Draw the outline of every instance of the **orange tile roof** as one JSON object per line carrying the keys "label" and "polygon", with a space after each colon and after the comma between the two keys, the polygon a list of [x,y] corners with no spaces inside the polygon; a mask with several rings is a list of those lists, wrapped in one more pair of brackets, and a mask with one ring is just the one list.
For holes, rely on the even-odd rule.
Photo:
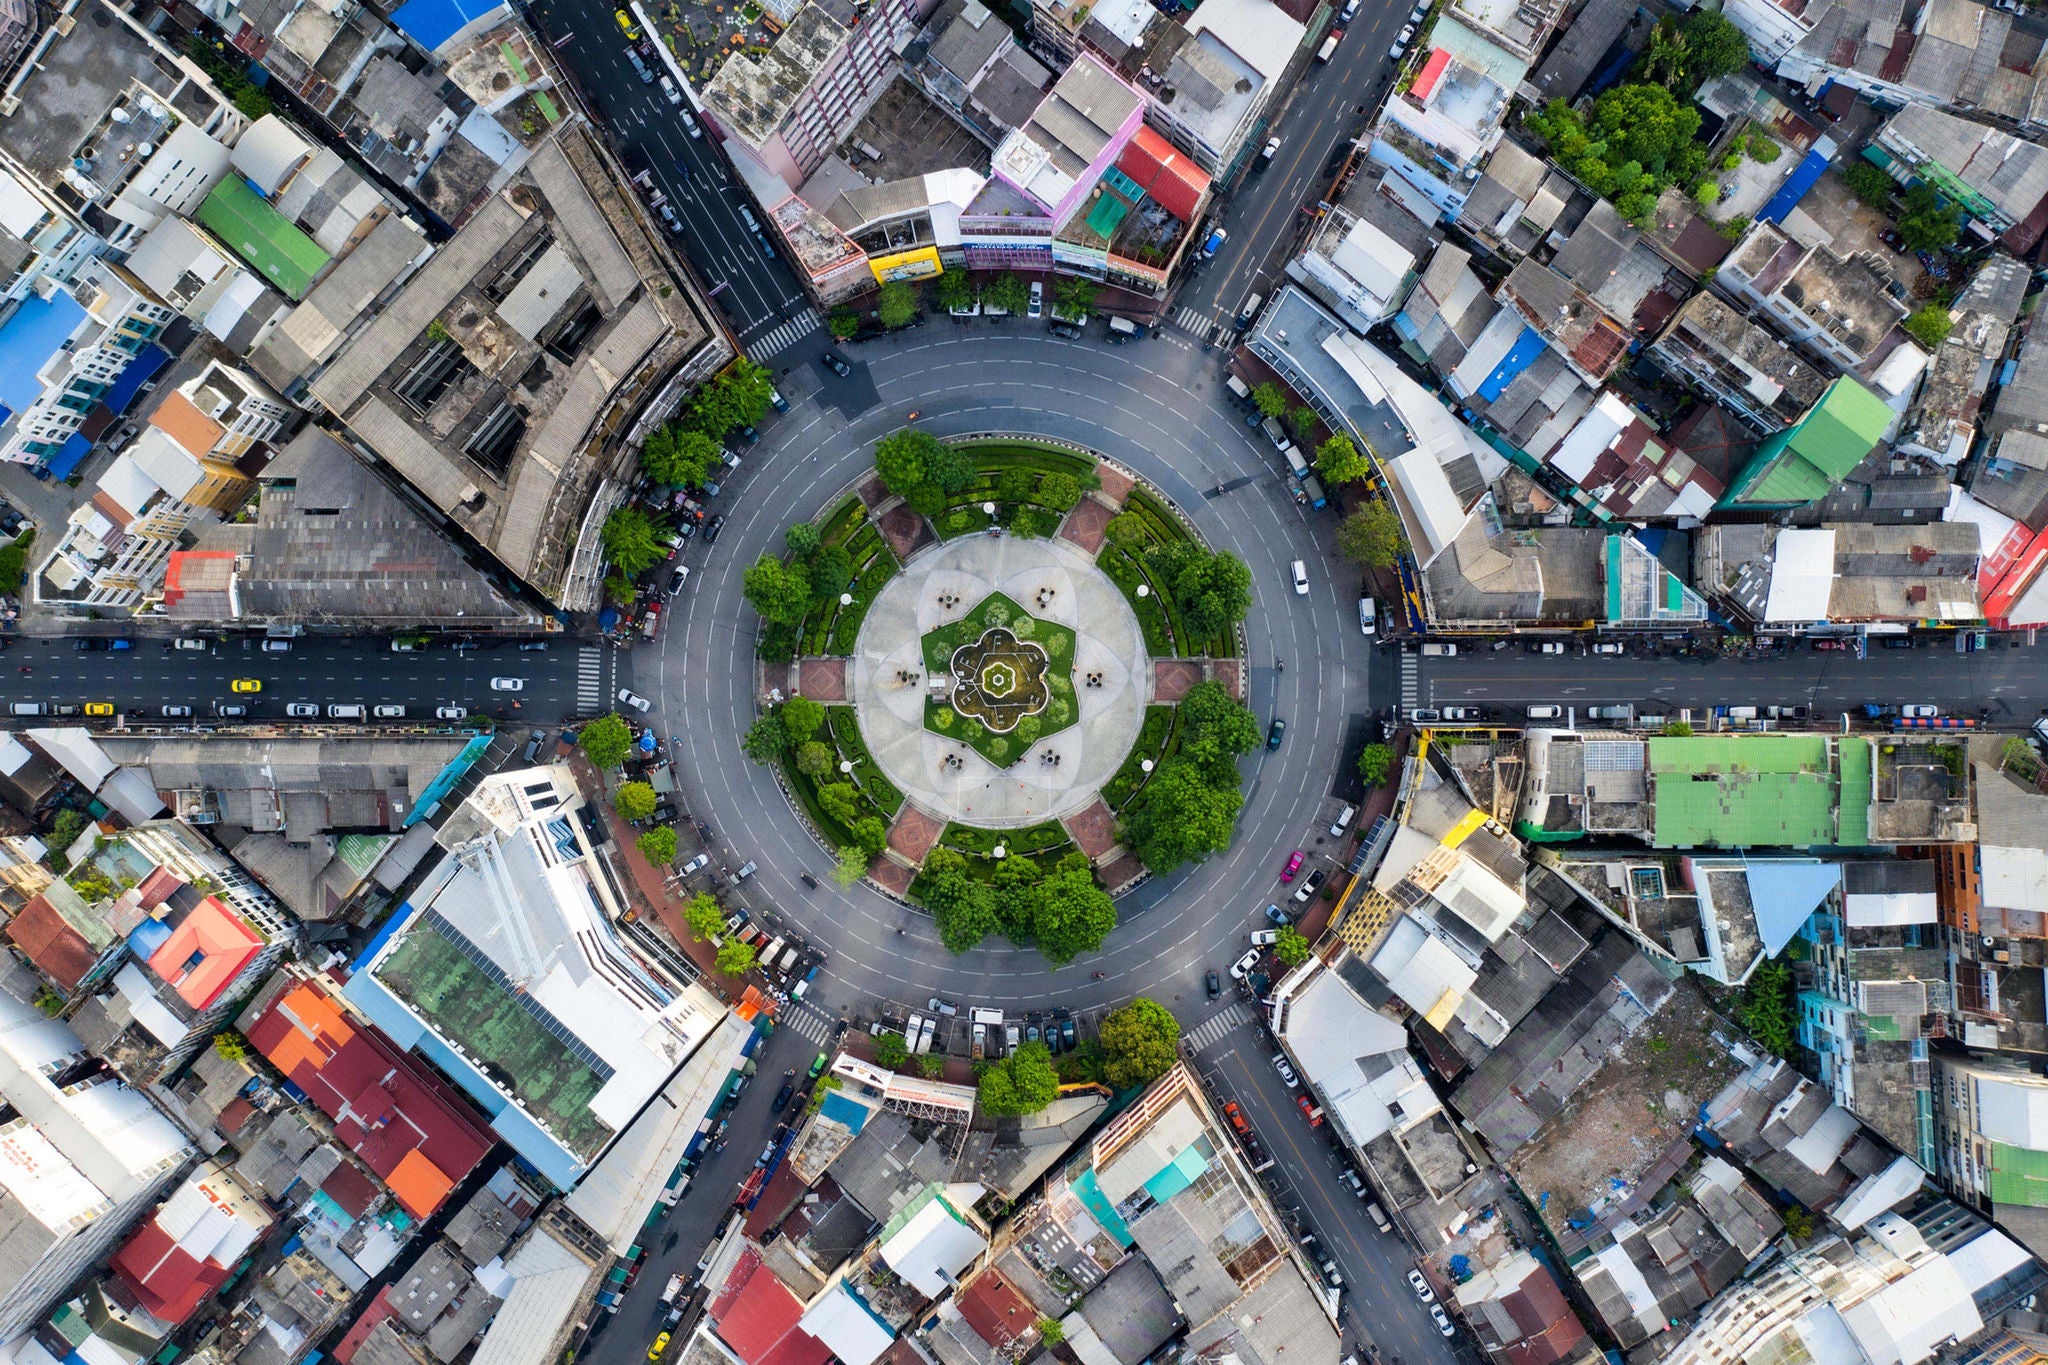
{"label": "orange tile roof", "polygon": [[147,961],[152,971],[175,989],[187,1005],[202,1011],[212,1005],[263,948],[266,941],[247,923],[212,896],[191,911]]}
{"label": "orange tile roof", "polygon": [[452,1189],[455,1182],[416,1147],[407,1153],[385,1179],[393,1194],[406,1209],[417,1217],[425,1217],[433,1212]]}
{"label": "orange tile roof", "polygon": [[301,983],[278,1002],[277,1008],[289,1014],[297,1026],[283,1031],[266,1056],[286,1076],[293,1076],[301,1065],[310,1066],[316,1073],[324,1066],[329,1057],[354,1036],[354,1029],[347,1021],[337,1001],[309,983]]}
{"label": "orange tile roof", "polygon": [[173,391],[151,416],[150,423],[195,457],[202,456],[213,450],[227,430],[220,423],[203,413],[183,394]]}

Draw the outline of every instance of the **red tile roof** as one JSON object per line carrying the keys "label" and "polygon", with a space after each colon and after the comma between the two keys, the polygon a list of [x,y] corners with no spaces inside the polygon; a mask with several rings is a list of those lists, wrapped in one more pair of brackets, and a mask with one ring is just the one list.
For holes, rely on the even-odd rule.
{"label": "red tile roof", "polygon": [[720,1337],[748,1365],[823,1365],[832,1352],[798,1325],[804,1306],[761,1261],[752,1249],[743,1255],[710,1311]]}
{"label": "red tile roof", "polygon": [[6,928],[7,937],[26,954],[37,969],[67,992],[74,990],[98,960],[98,955],[87,940],[68,924],[44,896],[33,896]]}
{"label": "red tile roof", "polygon": [[963,1317],[980,1337],[998,1350],[1005,1348],[1031,1328],[1037,1317],[1033,1307],[1007,1280],[998,1270],[992,1268],[976,1278],[955,1297]]}
{"label": "red tile roof", "polygon": [[1451,54],[1446,50],[1435,47],[1411,83],[1410,92],[1413,99],[1424,103],[1450,62]]}
{"label": "red tile roof", "polygon": [[230,1267],[198,1259],[185,1250],[152,1218],[141,1225],[111,1261],[111,1268],[144,1308],[169,1323],[180,1324],[227,1278]]}
{"label": "red tile roof", "polygon": [[335,1359],[346,1365],[353,1365],[354,1357],[371,1331],[398,1311],[390,1301],[390,1286],[386,1285],[351,1326],[333,1353]]}
{"label": "red tile roof", "polygon": [[352,1217],[361,1217],[375,1200],[377,1193],[375,1184],[354,1165],[343,1160],[320,1185],[321,1191]]}
{"label": "red tile roof", "polygon": [[1120,155],[1117,168],[1183,223],[1192,221],[1210,184],[1209,176],[1150,127],[1142,126]]}
{"label": "red tile roof", "polygon": [[1564,1298],[1550,1272],[1538,1262],[1515,1290],[1500,1301],[1522,1334],[1521,1339],[1505,1345],[1502,1353],[1510,1365],[1551,1365],[1571,1357],[1588,1340],[1585,1329]]}
{"label": "red tile roof", "polygon": [[430,1214],[491,1148],[494,1141],[466,1103],[370,1025],[353,1020],[318,980],[298,979],[265,1006],[246,1030],[250,1042],[334,1121],[337,1136],[383,1178],[401,1204],[418,1218]]}

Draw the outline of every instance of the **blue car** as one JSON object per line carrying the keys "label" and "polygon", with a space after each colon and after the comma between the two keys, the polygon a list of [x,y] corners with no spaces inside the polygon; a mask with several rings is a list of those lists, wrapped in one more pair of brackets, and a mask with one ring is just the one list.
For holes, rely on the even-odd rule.
{"label": "blue car", "polygon": [[1278,904],[1270,903],[1265,908],[1264,914],[1269,921],[1278,926],[1288,926],[1291,922],[1289,917]]}

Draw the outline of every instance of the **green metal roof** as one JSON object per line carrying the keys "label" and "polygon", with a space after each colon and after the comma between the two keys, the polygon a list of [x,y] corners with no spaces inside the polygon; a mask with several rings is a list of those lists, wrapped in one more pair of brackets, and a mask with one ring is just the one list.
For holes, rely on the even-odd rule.
{"label": "green metal roof", "polygon": [[1798,505],[1818,499],[1867,456],[1882,438],[1895,414],[1880,398],[1850,376],[1838,377],[1801,422],[1762,443],[1739,480],[1729,502],[1752,505]]}
{"label": "green metal roof", "polygon": [[1834,842],[1836,786],[1824,735],[1708,735],[1650,738],[1648,765],[1654,788],[1653,845],[1660,847],[1803,847]]}
{"label": "green metal roof", "polygon": [[283,293],[296,302],[304,297],[318,273],[331,259],[328,253],[258,195],[245,181],[234,176],[221,182],[200,206],[198,220]]}
{"label": "green metal roof", "polygon": [[1991,1145],[1991,1154],[1988,1191],[1995,1203],[2032,1207],[2048,1207],[2048,1153],[1994,1141]]}
{"label": "green metal roof", "polygon": [[1838,741],[1840,788],[1837,843],[1843,847],[1860,847],[1869,845],[1869,811],[1873,790],[1871,741],[1864,737],[1847,736]]}

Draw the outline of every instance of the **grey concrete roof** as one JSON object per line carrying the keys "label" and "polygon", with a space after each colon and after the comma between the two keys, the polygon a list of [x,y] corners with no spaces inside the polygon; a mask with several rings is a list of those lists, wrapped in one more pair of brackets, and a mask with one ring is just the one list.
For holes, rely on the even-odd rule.
{"label": "grey concrete roof", "polygon": [[1077,1311],[1122,1365],[1138,1365],[1175,1335],[1184,1322],[1156,1272],[1144,1257],[1127,1258],[1083,1299]]}

